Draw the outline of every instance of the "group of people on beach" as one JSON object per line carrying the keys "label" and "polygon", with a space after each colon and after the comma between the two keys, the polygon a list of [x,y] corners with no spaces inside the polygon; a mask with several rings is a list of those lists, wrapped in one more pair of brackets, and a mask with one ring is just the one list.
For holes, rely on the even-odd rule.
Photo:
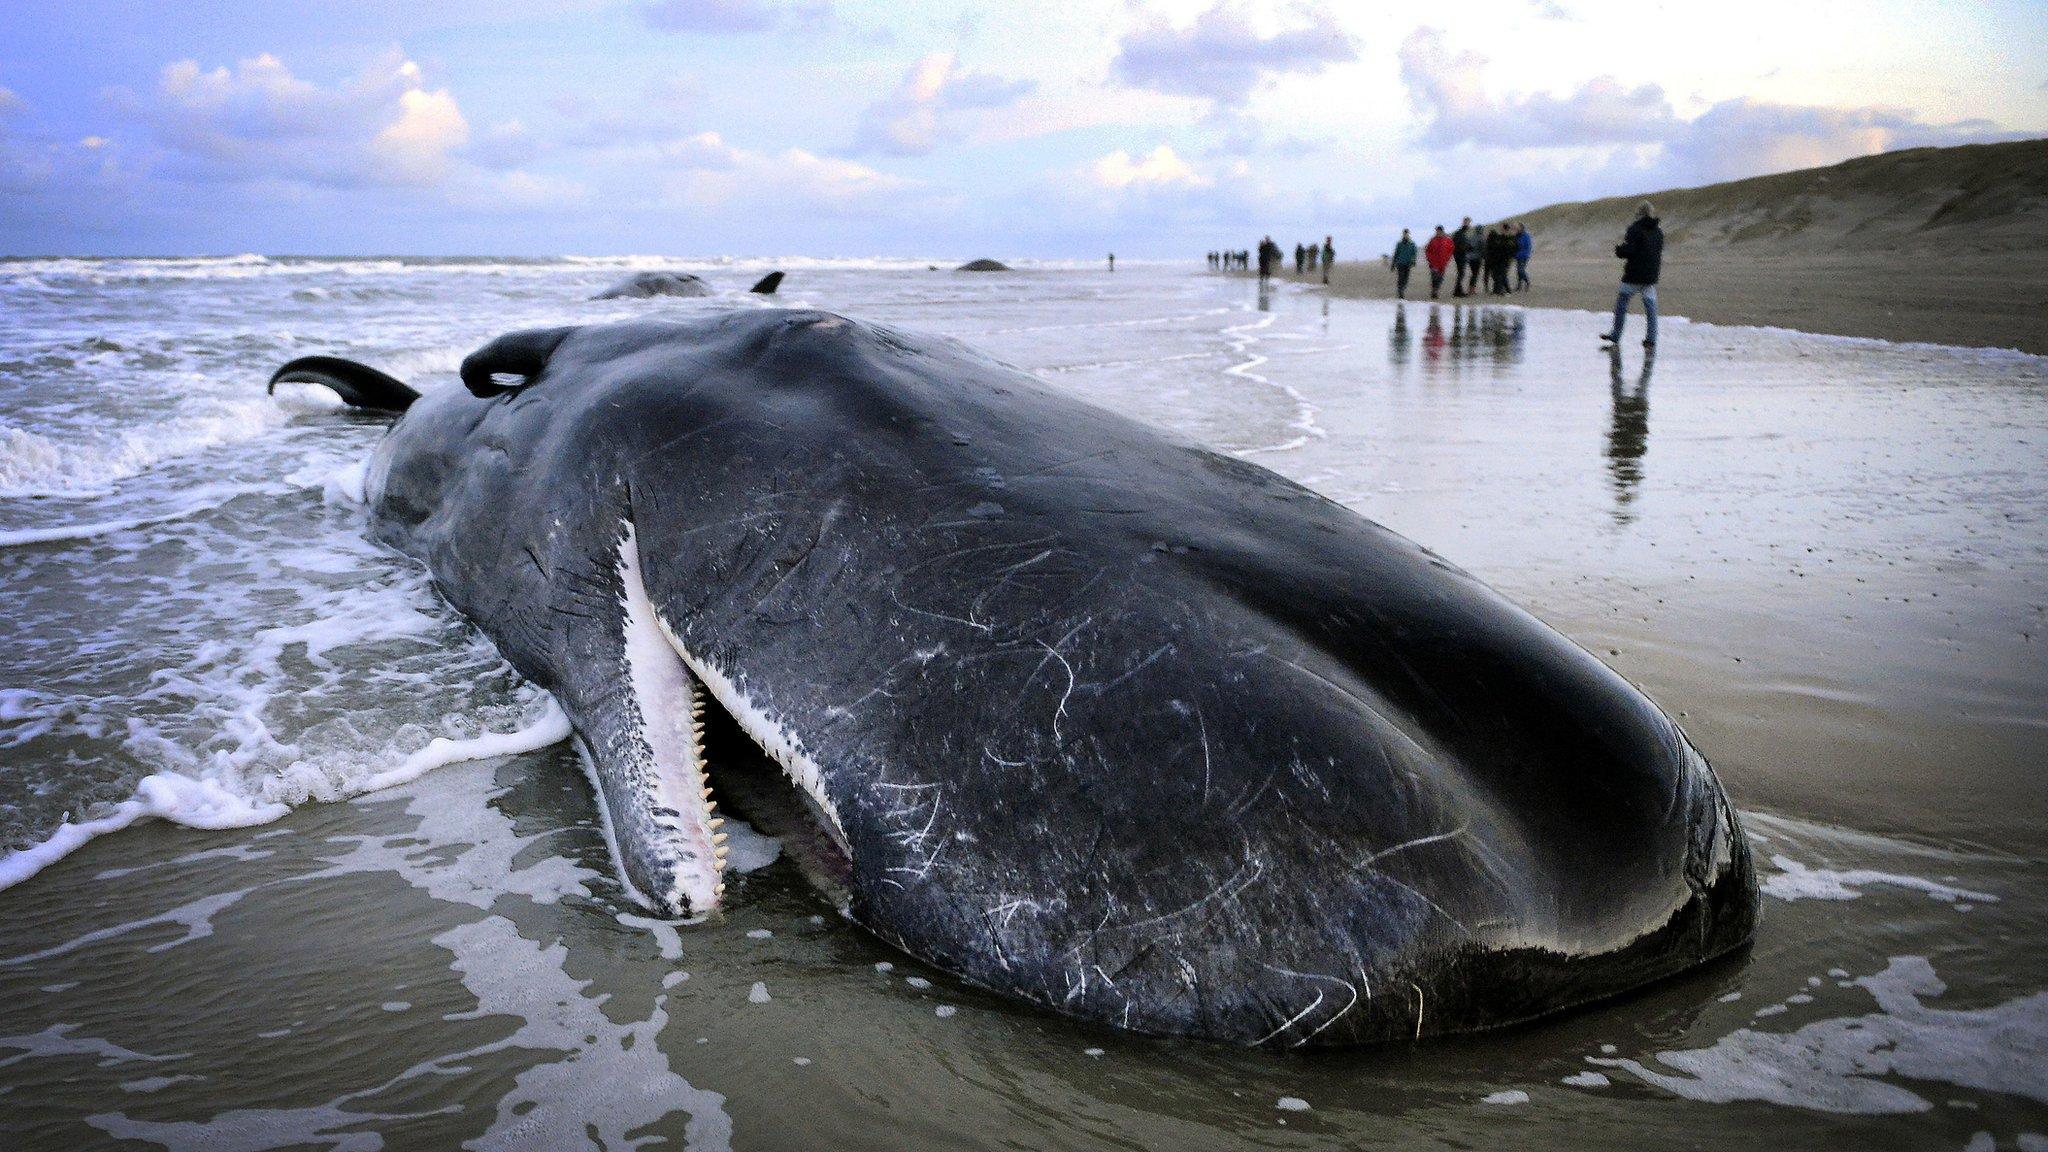
{"label": "group of people on beach", "polygon": [[[1452,296],[1459,298],[1483,294],[1506,295],[1533,286],[1527,271],[1535,243],[1525,224],[1514,222],[1475,226],[1468,215],[1453,233],[1437,225],[1431,238],[1419,250],[1408,229],[1403,229],[1389,260],[1396,277],[1396,299],[1405,299],[1408,283],[1419,258],[1430,270],[1430,299],[1438,299],[1447,272],[1455,272]],[[1655,347],[1657,332],[1656,283],[1660,275],[1663,235],[1651,203],[1643,201],[1614,255],[1625,262],[1611,330],[1600,337],[1607,344],[1618,344],[1630,301],[1640,296],[1646,316],[1646,346]],[[1333,238],[1327,235],[1321,245],[1296,244],[1294,255],[1297,276],[1321,269],[1323,283],[1328,284],[1335,257]],[[1263,282],[1281,269],[1285,254],[1269,235],[1260,240],[1256,253],[1258,275]],[[1254,253],[1243,250],[1214,250],[1207,254],[1211,270],[1248,270]]]}
{"label": "group of people on beach", "polygon": [[[1264,281],[1282,269],[1286,254],[1269,235],[1262,238],[1255,251],[1237,250],[1212,250],[1207,255],[1208,267],[1213,270],[1249,270],[1252,259],[1256,256],[1258,276]],[[1294,251],[1295,272],[1298,276],[1321,269],[1323,283],[1329,283],[1329,271],[1335,261],[1334,237],[1326,235],[1320,245],[1313,242],[1296,245]]]}
{"label": "group of people on beach", "polygon": [[1312,241],[1305,245],[1298,243],[1294,249],[1295,274],[1300,275],[1318,270],[1320,265],[1326,283],[1330,265],[1334,263],[1333,237],[1326,236],[1321,246]]}
{"label": "group of people on beach", "polygon": [[[1453,296],[1459,298],[1488,292],[1502,296],[1532,286],[1526,269],[1533,252],[1533,236],[1523,224],[1503,222],[1489,227],[1473,225],[1470,217],[1465,217],[1458,229],[1448,234],[1440,224],[1419,254],[1430,270],[1430,299],[1438,299],[1447,270],[1454,270]],[[1404,299],[1408,282],[1417,261],[1419,251],[1408,230],[1404,228],[1389,260],[1396,276],[1396,297]]]}

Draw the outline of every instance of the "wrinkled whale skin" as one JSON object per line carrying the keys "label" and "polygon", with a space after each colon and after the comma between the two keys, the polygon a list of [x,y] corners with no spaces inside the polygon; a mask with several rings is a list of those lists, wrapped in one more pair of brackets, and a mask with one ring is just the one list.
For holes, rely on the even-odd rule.
{"label": "wrinkled whale skin", "polygon": [[852,861],[849,915],[885,940],[967,981],[1066,1015],[1141,1032],[1287,1047],[1404,1039],[1500,1026],[1627,991],[1738,948],[1756,924],[1757,886],[1735,812],[1706,762],[1653,702],[1595,658],[1447,561],[1277,474],[1096,407],[958,345],[809,310],[747,310],[684,322],[649,321],[512,334],[478,352],[465,378],[508,385],[486,399],[452,387],[423,395],[376,450],[368,476],[374,535],[427,563],[440,588],[524,674],[555,693],[593,750],[617,743],[627,566],[677,653],[798,779],[806,772]]}

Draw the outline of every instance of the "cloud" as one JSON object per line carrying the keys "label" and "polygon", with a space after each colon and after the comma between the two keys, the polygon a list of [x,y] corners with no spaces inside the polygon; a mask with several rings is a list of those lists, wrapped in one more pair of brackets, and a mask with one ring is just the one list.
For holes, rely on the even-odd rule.
{"label": "cloud", "polygon": [[4,86],[0,86],[0,116],[11,114],[24,110],[26,106],[24,101],[14,92]]}
{"label": "cloud", "polygon": [[537,159],[542,149],[541,142],[520,120],[514,119],[497,123],[472,140],[463,153],[467,158],[486,168],[499,169],[518,168]]}
{"label": "cloud", "polygon": [[622,105],[610,105],[571,95],[558,96],[549,103],[565,122],[551,137],[564,147],[602,149],[673,139],[685,127],[683,120],[702,99],[698,85],[686,78],[673,78],[646,85],[637,97]]}
{"label": "cloud", "polygon": [[1146,188],[1179,185],[1190,187],[1207,187],[1215,182],[1210,178],[1203,176],[1178,156],[1169,145],[1161,144],[1144,157],[1134,160],[1127,151],[1119,149],[1096,160],[1089,168],[1089,175],[1098,186],[1113,189],[1136,187]]}
{"label": "cloud", "polygon": [[434,184],[447,172],[449,153],[468,141],[468,124],[457,104],[445,89],[433,92],[413,88],[400,95],[401,116],[378,131],[367,149],[384,175],[398,183]]}
{"label": "cloud", "polygon": [[1158,14],[1124,36],[1111,66],[1112,75],[1128,85],[1210,100],[1222,105],[1242,105],[1268,77],[1290,73],[1314,74],[1329,66],[1357,59],[1356,45],[1328,11],[1320,8],[1302,9],[1307,26],[1261,35],[1244,12],[1225,0],[1180,28]]}
{"label": "cloud", "polygon": [[1849,158],[1910,147],[1941,146],[2020,138],[2027,134],[2003,131],[1992,121],[1977,119],[1941,124],[1926,123],[1909,110],[1883,107],[1843,108],[1777,104],[1739,98],[1718,103],[1687,124],[1685,132],[1665,147],[1661,165],[1675,180],[1711,182],[1836,163]]}
{"label": "cloud", "polygon": [[1473,51],[1453,51],[1441,30],[1419,26],[1403,41],[1398,53],[1400,73],[1411,103],[1424,118],[1423,142],[1444,147],[1465,143],[1496,147],[1523,148],[1665,141],[1683,127],[1659,86],[1648,84],[1629,89],[1609,75],[1593,78],[1563,97],[1541,93],[1494,98],[1486,92],[1483,75],[1487,58]]}
{"label": "cloud", "polygon": [[299,78],[269,53],[208,71],[189,58],[164,67],[155,91],[144,98],[116,90],[115,102],[151,126],[173,175],[200,180],[282,180],[345,188],[379,185],[432,185],[443,179],[470,136],[467,120],[448,89],[428,90],[417,65],[393,51],[343,83],[326,88]]}
{"label": "cloud", "polygon": [[820,156],[796,147],[772,154],[729,145],[718,132],[706,131],[668,143],[659,152],[668,171],[661,182],[667,201],[698,209],[724,208],[742,202],[771,207],[794,205],[805,209],[844,210],[855,208],[880,196],[901,192],[911,187],[907,182],[850,160]]}
{"label": "cloud", "polygon": [[968,114],[1011,106],[1033,90],[1036,83],[963,70],[951,53],[936,53],[925,56],[908,71],[898,89],[863,110],[852,152],[904,156],[924,155],[962,135],[961,120]]}
{"label": "cloud", "polygon": [[1577,19],[1575,14],[1555,0],[1531,0],[1532,7],[1540,18],[1559,21],[1573,21]]}
{"label": "cloud", "polygon": [[580,181],[522,170],[488,173],[472,173],[449,188],[448,200],[461,207],[503,210],[561,209],[581,207],[590,201],[591,190]]}
{"label": "cloud", "polygon": [[827,28],[837,22],[834,10],[826,0],[795,0],[778,4],[768,0],[658,0],[641,10],[648,25],[664,31],[718,35],[761,33],[779,29]]}
{"label": "cloud", "polygon": [[[1825,164],[1904,147],[1979,142],[2012,137],[1985,119],[1932,125],[1906,109],[1874,107],[1848,108],[1778,104],[1740,98],[1719,102],[1691,120],[1679,117],[1658,85],[1628,87],[1610,76],[1596,76],[1564,96],[1543,93],[1490,96],[1484,82],[1486,58],[1471,51],[1453,51],[1441,31],[1421,26],[1405,39],[1399,51],[1401,77],[1421,121],[1421,142],[1444,150],[1467,145],[1485,149],[1606,149],[1608,163],[1584,166],[1589,192],[1596,179],[1630,178],[1629,187],[1708,183]],[[1631,149],[1648,149],[1640,156],[1625,155]]]}

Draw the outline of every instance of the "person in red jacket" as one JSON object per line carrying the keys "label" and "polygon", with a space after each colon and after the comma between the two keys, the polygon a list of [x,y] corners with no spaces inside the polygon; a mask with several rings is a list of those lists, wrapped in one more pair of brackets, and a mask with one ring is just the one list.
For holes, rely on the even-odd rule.
{"label": "person in red jacket", "polygon": [[1442,225],[1437,225],[1434,234],[1425,245],[1424,256],[1430,271],[1430,297],[1435,300],[1438,296],[1445,271],[1453,257],[1454,245],[1452,238],[1446,234]]}

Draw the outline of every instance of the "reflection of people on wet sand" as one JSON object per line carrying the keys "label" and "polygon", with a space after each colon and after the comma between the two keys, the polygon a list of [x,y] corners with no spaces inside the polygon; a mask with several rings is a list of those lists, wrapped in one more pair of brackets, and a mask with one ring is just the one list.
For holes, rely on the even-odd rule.
{"label": "reflection of people on wet sand", "polygon": [[1425,332],[1422,341],[1425,357],[1432,362],[1440,361],[1446,344],[1446,340],[1441,322],[1440,309],[1433,305],[1430,310]]}
{"label": "reflection of people on wet sand", "polygon": [[[1454,311],[1448,338],[1441,346],[1448,349],[1448,359],[1453,366],[1484,361],[1499,365],[1519,364],[1524,357],[1527,334],[1525,312],[1519,309],[1457,306]],[[1435,317],[1433,313],[1431,323],[1434,329]],[[1426,350],[1430,341],[1425,337]]]}
{"label": "reflection of people on wet sand", "polygon": [[1653,345],[1645,354],[1639,379],[1631,391],[1624,381],[1622,356],[1618,346],[1610,346],[1610,388],[1612,415],[1606,452],[1615,505],[1613,515],[1618,524],[1627,524],[1635,518],[1630,506],[1643,477],[1642,461],[1647,451],[1648,419],[1648,392],[1655,360],[1655,350]]}
{"label": "reflection of people on wet sand", "polygon": [[1389,337],[1389,359],[1391,364],[1397,367],[1405,366],[1410,358],[1410,331],[1406,320],[1404,306],[1397,303],[1393,323]]}

